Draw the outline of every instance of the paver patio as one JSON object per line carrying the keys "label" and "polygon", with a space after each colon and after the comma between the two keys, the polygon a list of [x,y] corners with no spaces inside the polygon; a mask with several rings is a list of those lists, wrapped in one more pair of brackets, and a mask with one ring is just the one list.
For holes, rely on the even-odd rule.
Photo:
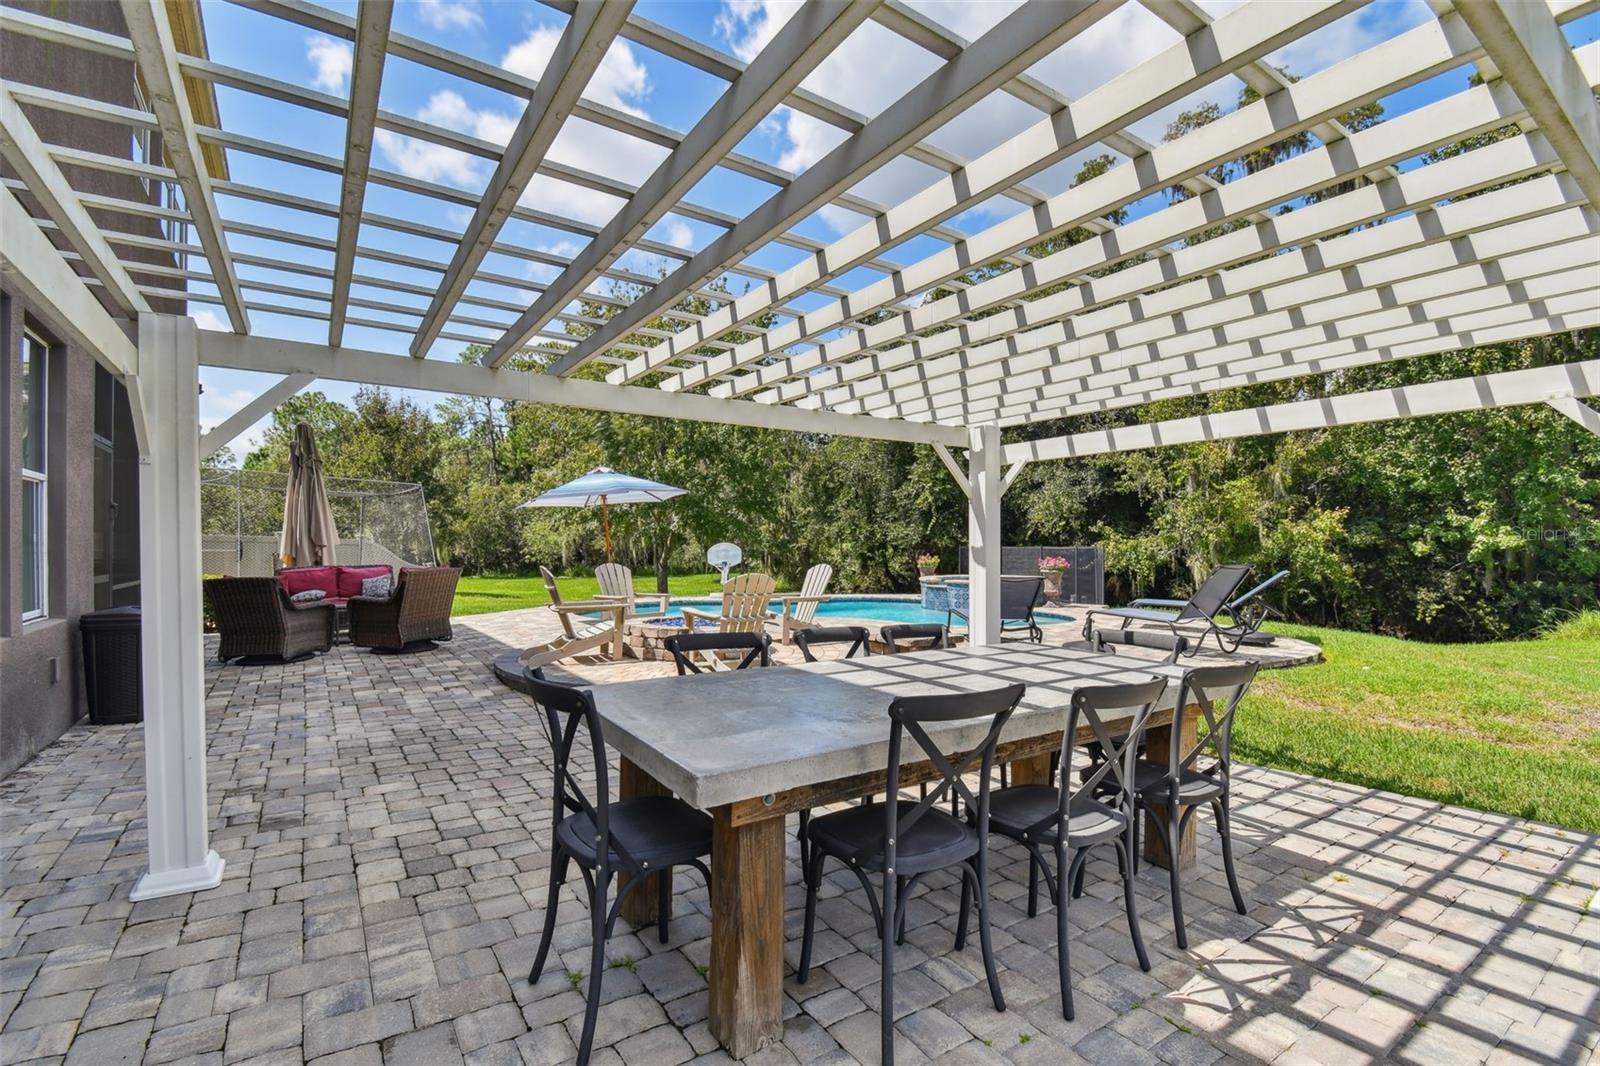
{"label": "paver patio", "polygon": [[[547,1064],[570,1060],[581,1016],[589,921],[576,893],[563,896],[555,963],[536,987],[526,982],[543,906],[550,818],[548,749],[527,700],[496,683],[486,665],[499,652],[549,637],[555,621],[540,609],[458,620],[456,642],[406,657],[377,656],[347,647],[292,666],[206,666],[212,841],[228,864],[220,889],[130,904],[127,894],[146,864],[141,729],[79,726],[2,784],[0,1059],[85,1063]],[[1175,948],[1164,871],[1142,867],[1137,888],[1153,972],[1136,969],[1109,859],[1100,860],[1072,911],[1077,1021],[1063,1022],[1055,988],[1054,915],[1025,916],[1026,860],[1018,847],[1000,847],[995,886],[996,947],[1009,1011],[989,1005],[976,948],[953,953],[954,879],[932,879],[910,906],[897,1005],[901,1061],[1097,1063],[1360,1062],[1600,1061],[1600,917],[1585,908],[1600,879],[1600,839],[1559,828],[1276,771],[1240,769],[1235,833],[1249,915],[1232,912],[1209,824],[1201,820],[1199,864],[1187,874],[1191,951]],[[621,931],[611,944],[595,1061],[636,1065],[725,1059],[706,1028],[707,893],[697,874],[679,876],[670,945]],[[750,1061],[844,1062],[877,1058],[877,945],[865,899],[839,878],[823,887],[814,975],[806,987],[787,981],[785,1040]],[[801,893],[792,839],[788,877],[789,972],[797,958]],[[661,673],[663,663],[575,667],[591,680]]]}

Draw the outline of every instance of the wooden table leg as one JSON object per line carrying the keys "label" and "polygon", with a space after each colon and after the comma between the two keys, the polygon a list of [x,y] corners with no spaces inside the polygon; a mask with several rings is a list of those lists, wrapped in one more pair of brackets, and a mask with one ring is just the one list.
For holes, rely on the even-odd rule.
{"label": "wooden table leg", "polygon": [[708,1028],[732,1058],[742,1059],[783,1038],[784,862],[784,819],[778,816],[735,825],[729,806],[713,809],[712,881],[710,891],[712,921]]}
{"label": "wooden table leg", "polygon": [[1010,763],[1009,781],[1011,785],[1041,784],[1046,785],[1051,784],[1051,756],[1047,753],[1015,760]]}
{"label": "wooden table leg", "polygon": [[[1164,869],[1169,868],[1169,859],[1160,837],[1165,831],[1167,812],[1165,805],[1147,805],[1143,831],[1142,856],[1144,861]],[[1148,728],[1146,735],[1146,758],[1163,766],[1168,764],[1174,724]],[[1196,838],[1195,819],[1190,819],[1180,838],[1178,857],[1180,869],[1191,865],[1196,861]],[[1197,713],[1183,713],[1178,723],[1180,752],[1186,753],[1192,750],[1197,741]]]}
{"label": "wooden table leg", "polygon": [[[671,889],[671,870],[646,877],[646,883],[635,890],[623,904],[621,917],[636,929],[647,927],[658,921],[658,878],[668,878],[669,897]],[[626,758],[620,758],[618,796],[622,800],[650,796],[672,795],[670,791],[665,788],[650,775]],[[628,883],[629,875],[621,872],[618,876],[618,892]]]}

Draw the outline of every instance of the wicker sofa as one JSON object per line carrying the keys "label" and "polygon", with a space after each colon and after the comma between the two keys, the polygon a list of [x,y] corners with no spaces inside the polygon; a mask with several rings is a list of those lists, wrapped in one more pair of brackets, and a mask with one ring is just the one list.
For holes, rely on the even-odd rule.
{"label": "wicker sofa", "polygon": [[353,645],[390,650],[400,650],[415,642],[453,639],[450,615],[460,570],[447,567],[402,567],[390,597],[382,599],[360,596],[348,600],[349,623],[348,636]]}
{"label": "wicker sofa", "polygon": [[219,660],[224,661],[247,656],[271,656],[287,661],[330,649],[334,641],[336,625],[335,609],[331,604],[319,603],[302,606],[293,603],[276,577],[221,577],[203,581],[204,595],[220,634]]}

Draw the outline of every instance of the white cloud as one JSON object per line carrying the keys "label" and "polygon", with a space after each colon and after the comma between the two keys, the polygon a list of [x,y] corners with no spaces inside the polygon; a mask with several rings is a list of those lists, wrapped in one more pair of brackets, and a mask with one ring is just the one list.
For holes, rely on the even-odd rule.
{"label": "white cloud", "polygon": [[[583,94],[586,98],[640,117],[648,117],[642,106],[652,88],[647,68],[638,59],[627,41],[614,39]],[[561,36],[561,30],[551,26],[541,26],[532,31],[529,36],[509,49],[500,63],[504,68],[532,79],[539,79],[548,65]]]}
{"label": "white cloud", "polygon": [[738,57],[747,62],[753,59],[800,7],[798,0],[725,0],[713,24],[714,32],[725,41]]}
{"label": "white cloud", "polygon": [[673,246],[693,251],[695,242],[693,228],[681,221],[669,219],[665,222],[664,240]]}
{"label": "white cloud", "polygon": [[330,93],[342,93],[351,74],[353,59],[353,46],[348,42],[340,41],[324,35],[312,35],[307,38],[306,58],[313,66],[312,84]]}
{"label": "white cloud", "polygon": [[232,326],[213,310],[205,307],[191,310],[189,317],[193,318],[199,328],[221,332],[232,332]]}
{"label": "white cloud", "polygon": [[417,0],[417,12],[422,21],[438,30],[482,28],[483,20],[476,0]]}

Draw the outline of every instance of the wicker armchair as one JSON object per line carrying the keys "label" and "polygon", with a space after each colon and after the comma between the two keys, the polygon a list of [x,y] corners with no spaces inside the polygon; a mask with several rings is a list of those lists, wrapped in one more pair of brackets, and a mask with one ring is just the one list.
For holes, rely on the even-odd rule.
{"label": "wicker armchair", "polygon": [[335,608],[330,604],[316,603],[302,606],[292,603],[277,578],[225,577],[203,581],[204,594],[220,634],[219,660],[225,661],[246,656],[274,656],[286,661],[331,649],[335,635]]}
{"label": "wicker armchair", "polygon": [[352,597],[348,602],[350,643],[358,646],[398,650],[413,642],[453,639],[450,617],[455,591],[461,571],[457,567],[402,568],[393,593],[387,598]]}

